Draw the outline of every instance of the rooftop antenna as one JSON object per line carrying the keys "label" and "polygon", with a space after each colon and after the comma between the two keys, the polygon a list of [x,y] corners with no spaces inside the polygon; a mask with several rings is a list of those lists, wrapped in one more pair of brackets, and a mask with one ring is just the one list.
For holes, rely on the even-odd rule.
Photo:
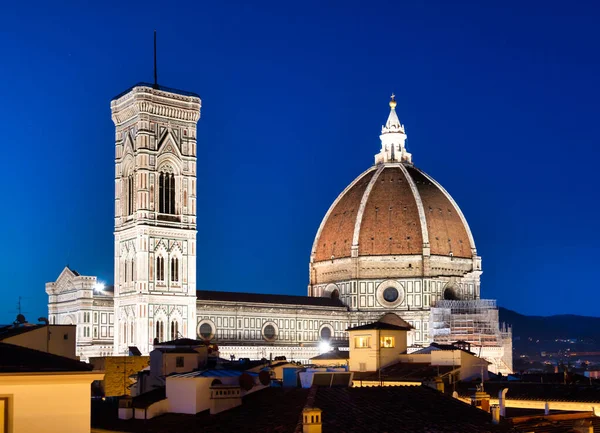
{"label": "rooftop antenna", "polygon": [[154,89],[158,89],[159,88],[157,80],[157,51],[156,34],[156,30],[154,30],[154,83],[153,87]]}

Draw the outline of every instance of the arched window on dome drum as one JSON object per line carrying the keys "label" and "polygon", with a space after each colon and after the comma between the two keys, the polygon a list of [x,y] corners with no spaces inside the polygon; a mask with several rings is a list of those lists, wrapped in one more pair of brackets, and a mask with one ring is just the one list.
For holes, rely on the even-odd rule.
{"label": "arched window on dome drum", "polygon": [[456,293],[455,289],[451,287],[449,287],[445,289],[443,293],[443,299],[446,300],[459,300],[459,298]]}
{"label": "arched window on dome drum", "polygon": [[177,282],[179,281],[178,274],[179,269],[178,262],[178,258],[174,256],[171,260],[171,281],[173,282]]}
{"label": "arched window on dome drum", "polygon": [[159,213],[166,214],[175,214],[175,178],[174,174],[161,172],[159,179]]}

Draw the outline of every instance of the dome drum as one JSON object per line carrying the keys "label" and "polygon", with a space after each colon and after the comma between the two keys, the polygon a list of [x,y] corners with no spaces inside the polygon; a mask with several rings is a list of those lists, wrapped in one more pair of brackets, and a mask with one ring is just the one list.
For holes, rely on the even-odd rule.
{"label": "dome drum", "polygon": [[449,276],[463,277],[475,272],[481,269],[480,260],[474,263],[474,259],[440,256],[403,255],[405,256],[363,256],[356,258],[345,258],[313,263],[310,268],[310,279],[313,285],[335,283],[341,280],[377,279],[383,276],[387,278],[403,278]]}
{"label": "dome drum", "polygon": [[340,281],[336,284],[319,284],[312,286],[312,296],[327,297],[337,297],[346,305],[352,309],[358,309],[362,311],[385,311],[389,310],[412,311],[423,309],[427,310],[439,300],[449,299],[472,300],[479,298],[479,282],[478,275],[471,275],[467,277],[450,277],[428,278],[380,279],[345,281]]}

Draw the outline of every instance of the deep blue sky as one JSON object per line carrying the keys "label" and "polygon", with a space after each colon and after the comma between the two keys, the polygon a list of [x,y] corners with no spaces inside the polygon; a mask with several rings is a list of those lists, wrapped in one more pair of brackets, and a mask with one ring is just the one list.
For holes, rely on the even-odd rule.
{"label": "deep blue sky", "polygon": [[54,280],[67,263],[82,273],[113,283],[113,243],[114,135],[109,106],[111,98],[136,82],[152,80],[152,30],[159,30],[159,83],[199,93],[204,101],[198,128],[198,287],[204,289],[306,294],[310,247],[322,217],[339,192],[371,163],[379,147],[379,129],[388,116],[388,94],[395,92],[415,164],[440,181],[459,203],[471,226],[483,263],[482,296],[498,299],[500,305],[528,314],[576,313],[598,316],[599,186],[598,176],[600,99],[599,2],[443,1],[434,2],[200,2],[96,2],[95,7],[78,2],[8,2],[0,9],[0,113],[4,188],[0,221],[2,239],[0,323],[13,319],[19,294],[31,320],[46,314],[45,282]]}

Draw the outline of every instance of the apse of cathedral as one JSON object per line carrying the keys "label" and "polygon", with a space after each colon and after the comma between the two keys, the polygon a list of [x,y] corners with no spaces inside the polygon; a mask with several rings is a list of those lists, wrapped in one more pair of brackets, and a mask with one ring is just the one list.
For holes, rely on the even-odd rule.
{"label": "apse of cathedral", "polygon": [[141,82],[111,100],[115,139],[114,287],[101,285],[94,276],[82,276],[67,266],[55,282],[46,283],[50,323],[77,325],[77,353],[84,361],[93,356],[122,355],[135,345],[143,355],[151,352],[154,343],[181,338],[201,339],[217,344],[221,357],[262,359],[279,356],[306,363],[314,356],[332,348],[348,350],[348,328],[373,322],[392,311],[411,325],[407,351],[415,351],[434,342],[462,342],[491,363],[490,371],[510,372],[512,368],[511,329],[500,329],[495,301],[480,299],[481,260],[468,224],[456,202],[438,182],[414,165],[406,146],[407,134],[397,115],[395,97],[390,98],[388,118],[380,133],[381,149],[372,165],[355,179],[333,202],[316,233],[309,261],[308,296],[274,295],[196,290],[197,123],[200,118],[201,98],[192,93]]}

